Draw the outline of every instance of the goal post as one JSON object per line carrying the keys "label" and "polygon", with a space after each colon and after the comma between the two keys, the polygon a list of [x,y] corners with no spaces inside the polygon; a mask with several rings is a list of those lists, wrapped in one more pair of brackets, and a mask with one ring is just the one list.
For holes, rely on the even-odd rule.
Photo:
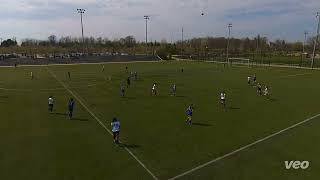
{"label": "goal post", "polygon": [[250,67],[250,62],[251,60],[247,58],[228,58],[228,64],[231,65],[233,64],[246,65],[249,67]]}

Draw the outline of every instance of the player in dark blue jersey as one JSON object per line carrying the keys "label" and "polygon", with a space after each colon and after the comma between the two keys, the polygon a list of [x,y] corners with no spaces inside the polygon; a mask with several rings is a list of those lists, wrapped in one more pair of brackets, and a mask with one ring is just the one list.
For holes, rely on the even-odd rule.
{"label": "player in dark blue jersey", "polygon": [[123,86],[121,86],[120,91],[120,96],[123,97],[125,96],[125,87]]}
{"label": "player in dark blue jersey", "polygon": [[131,83],[131,77],[128,77],[127,80],[127,88],[129,88]]}
{"label": "player in dark blue jersey", "polygon": [[68,113],[69,119],[72,119],[73,115],[74,105],[75,104],[73,98],[70,98],[68,102]]}
{"label": "player in dark blue jersey", "polygon": [[193,111],[193,104],[192,104],[187,108],[186,112],[187,118],[186,122],[188,125],[192,125],[192,121]]}

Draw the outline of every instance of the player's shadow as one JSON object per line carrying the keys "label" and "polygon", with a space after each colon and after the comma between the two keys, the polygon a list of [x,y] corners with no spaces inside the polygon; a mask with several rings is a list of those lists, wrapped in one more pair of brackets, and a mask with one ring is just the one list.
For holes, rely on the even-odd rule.
{"label": "player's shadow", "polygon": [[180,98],[184,98],[187,97],[183,95],[179,95],[174,97]]}
{"label": "player's shadow", "polygon": [[118,145],[123,148],[134,149],[142,147],[140,145],[132,144],[130,144],[122,143]]}
{"label": "player's shadow", "polygon": [[135,97],[123,97],[124,99],[131,100],[135,100],[137,98]]}
{"label": "player's shadow", "polygon": [[10,97],[6,96],[0,96],[1,99],[8,99]]}
{"label": "player's shadow", "polygon": [[272,102],[274,102],[278,100],[274,98],[273,98],[269,98],[268,100]]}
{"label": "player's shadow", "polygon": [[235,110],[239,110],[241,108],[237,107],[229,107],[226,109]]}
{"label": "player's shadow", "polygon": [[65,113],[54,113],[54,115],[63,116],[67,116],[69,114]]}
{"label": "player's shadow", "polygon": [[213,125],[212,124],[202,123],[192,123],[192,125],[205,127],[209,127]]}
{"label": "player's shadow", "polygon": [[73,118],[70,120],[80,121],[84,122],[88,122],[89,120],[85,118]]}

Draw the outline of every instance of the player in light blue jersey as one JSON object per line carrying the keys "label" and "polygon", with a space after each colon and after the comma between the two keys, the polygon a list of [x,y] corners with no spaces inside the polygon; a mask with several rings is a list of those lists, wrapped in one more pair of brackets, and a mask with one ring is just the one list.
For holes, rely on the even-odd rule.
{"label": "player in light blue jersey", "polygon": [[119,144],[119,140],[120,128],[120,122],[117,118],[113,118],[112,123],[111,121],[111,125],[113,136],[114,142],[117,144]]}

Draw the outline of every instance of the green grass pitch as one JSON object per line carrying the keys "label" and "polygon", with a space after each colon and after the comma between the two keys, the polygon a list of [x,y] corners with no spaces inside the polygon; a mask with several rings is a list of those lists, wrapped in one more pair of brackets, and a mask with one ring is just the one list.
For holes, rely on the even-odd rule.
{"label": "green grass pitch", "polygon": [[[90,180],[113,179],[169,179],[256,141],[320,113],[320,103],[319,99],[320,85],[319,80],[320,72],[300,69],[253,67],[224,67],[220,64],[193,62],[163,62],[153,63],[105,64],[105,72],[101,71],[101,64],[85,65],[34,67],[0,68],[0,180]],[[282,179],[317,179],[320,175],[319,138],[320,116],[308,122],[280,134],[180,177],[178,179],[259,180]],[[265,97],[259,97],[256,92],[256,88],[247,84],[247,76],[257,74],[258,81],[271,87],[270,101]],[[119,146],[114,144],[111,136],[97,120],[110,129],[110,123],[113,117],[118,117],[121,122],[121,131],[120,138],[123,144]],[[130,88],[126,89],[126,97],[120,98],[120,86],[125,85],[128,74],[124,71],[127,65],[130,71],[138,71],[138,81],[133,80]],[[305,170],[286,170],[284,161],[291,160],[310,161],[310,167]],[[68,97],[75,97],[75,120],[68,120],[66,114]],[[187,105],[194,104],[193,126],[188,126],[185,122]],[[55,106],[53,115],[47,112],[47,100],[50,95],[54,96]],[[227,106],[224,110],[219,103],[219,93],[224,90],[227,96]],[[150,97],[150,89],[155,81],[158,85],[159,96]],[[170,96],[170,87],[173,82],[177,84],[177,97]],[[30,74],[31,70],[35,77],[31,81]],[[71,72],[71,80],[67,76],[67,71]],[[140,164],[134,157],[138,159],[145,167]],[[146,170],[147,168],[155,177]],[[184,68],[183,74],[180,68]]]}

